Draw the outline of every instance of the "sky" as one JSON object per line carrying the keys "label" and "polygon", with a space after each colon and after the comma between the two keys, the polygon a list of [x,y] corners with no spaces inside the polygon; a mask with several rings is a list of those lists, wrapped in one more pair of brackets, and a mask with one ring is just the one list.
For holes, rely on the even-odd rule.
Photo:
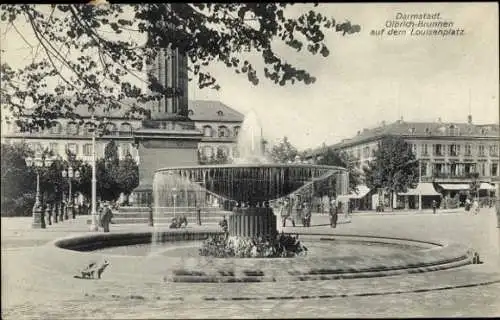
{"label": "sky", "polygon": [[[303,52],[298,53],[282,45],[276,49],[290,62],[307,69],[318,81],[308,86],[301,84],[280,87],[261,76],[259,86],[252,86],[244,76],[236,74],[222,64],[211,65],[208,70],[216,77],[222,88],[218,91],[207,89],[199,90],[194,82],[189,83],[189,99],[217,100],[245,114],[253,110],[262,124],[265,138],[272,143],[285,136],[299,149],[314,148],[324,144],[332,144],[355,135],[359,129],[377,127],[383,120],[389,123],[402,118],[406,121],[434,121],[440,118],[445,122],[466,122],[468,113],[472,115],[473,123],[499,123],[499,27],[497,3],[462,3],[351,3],[347,4],[323,3],[316,8],[321,13],[332,16],[339,22],[348,20],[361,26],[361,33],[343,36],[339,33],[327,31],[327,44],[331,53],[329,57],[313,56]],[[398,13],[406,14],[427,13],[440,13],[440,21],[452,21],[454,29],[464,29],[463,35],[453,36],[411,36],[409,27],[406,35],[388,35],[387,20],[394,20]],[[12,62],[22,59],[19,48],[19,42],[9,41],[13,35],[9,34],[6,39],[2,31],[2,61]],[[311,5],[296,5],[287,13],[298,14]],[[384,29],[384,35],[371,35],[371,31]]]}

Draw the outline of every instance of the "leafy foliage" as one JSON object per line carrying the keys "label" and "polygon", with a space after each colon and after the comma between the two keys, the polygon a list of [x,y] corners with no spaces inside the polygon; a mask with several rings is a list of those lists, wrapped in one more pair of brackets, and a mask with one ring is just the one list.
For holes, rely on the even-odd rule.
{"label": "leafy foliage", "polygon": [[290,161],[294,161],[299,154],[297,147],[293,146],[286,136],[277,144],[272,146],[271,150],[270,150],[269,154],[272,160],[277,163],[286,163]]}
{"label": "leafy foliage", "polygon": [[319,155],[319,158],[317,162],[318,165],[323,165],[338,166],[343,167],[347,169],[349,174],[349,189],[354,192],[357,191],[357,187],[361,182],[361,174],[356,167],[355,163],[355,159],[350,158],[350,156],[345,152],[339,152],[331,148],[327,148],[323,153]]}
{"label": "leafy foliage", "polygon": [[[21,41],[26,42],[36,53],[31,63],[19,69],[14,69],[6,63],[1,66],[2,98],[14,117],[23,128],[37,126],[46,127],[52,125],[50,120],[62,117],[75,119],[80,117],[74,112],[75,106],[87,104],[106,111],[124,107],[129,114],[145,114],[144,103],[160,99],[159,94],[169,97],[184,95],[181,88],[164,87],[151,72],[146,78],[141,75],[157,57],[159,48],[169,47],[184,54],[190,63],[189,76],[197,81],[200,88],[220,89],[216,79],[206,68],[216,61],[221,62],[238,74],[244,75],[252,84],[257,85],[262,74],[276,84],[283,85],[299,82],[310,84],[315,82],[315,77],[308,72],[289,63],[277,54],[276,47],[283,44],[297,51],[327,57],[330,51],[325,42],[328,30],[344,35],[359,32],[361,27],[348,21],[339,24],[334,19],[314,10],[307,11],[296,18],[289,18],[287,9],[294,4],[288,3],[152,3],[148,4],[109,4],[101,6],[70,4],[37,5],[31,4],[2,4],[0,18],[18,33]],[[264,64],[263,70],[259,70],[249,61],[241,56],[246,52],[255,52]],[[35,39],[28,41],[15,25],[26,22]],[[29,113],[24,104],[31,100],[36,106]],[[48,82],[53,79],[58,79],[59,83],[49,90]],[[156,96],[141,89],[144,83]]]}
{"label": "leafy foliage", "polygon": [[131,156],[129,154],[123,159],[119,161],[117,145],[112,139],[105,147],[105,153],[104,158],[98,160],[96,164],[96,174],[98,182],[97,188],[97,192],[101,199],[113,201],[118,199],[121,193],[128,195],[139,185],[139,173],[138,166]]}
{"label": "leafy foliage", "polygon": [[233,236],[227,236],[227,234],[214,235],[205,240],[199,250],[200,256],[209,256],[221,258],[234,257],[244,258],[273,257],[293,257],[307,254],[307,249],[300,241],[297,236],[282,233],[273,237],[261,238],[263,237],[249,238],[244,238]]}
{"label": "leafy foliage", "polygon": [[406,192],[408,188],[415,188],[418,181],[418,163],[408,144],[401,137],[386,137],[381,140],[377,149],[374,154],[375,160],[370,162],[368,166],[364,168],[367,186],[371,188],[383,188],[393,193]]}
{"label": "leafy foliage", "polygon": [[1,210],[2,215],[31,215],[31,210],[34,204],[34,197],[36,190],[36,173],[26,165],[25,158],[33,155],[25,143],[11,145],[9,144],[1,144]]}

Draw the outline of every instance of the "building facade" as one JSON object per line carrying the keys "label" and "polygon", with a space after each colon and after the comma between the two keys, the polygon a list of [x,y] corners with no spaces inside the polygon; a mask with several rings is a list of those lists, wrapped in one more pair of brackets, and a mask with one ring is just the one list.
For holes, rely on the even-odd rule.
{"label": "building facade", "polygon": [[[67,119],[57,119],[51,128],[43,130],[34,130],[30,132],[21,132],[15,123],[9,122],[2,119],[2,143],[17,143],[24,142],[38,155],[42,154],[43,150],[51,150],[55,156],[59,155],[65,160],[67,156],[66,149],[83,161],[90,162],[92,158],[92,134],[90,130],[93,126],[91,116],[86,107],[82,106],[77,111],[82,117],[83,123]],[[220,148],[231,159],[237,152],[237,136],[244,118],[242,114],[222,103],[217,101],[189,100],[189,118],[194,121],[195,129],[204,135],[198,145],[198,153],[208,158]],[[122,110],[114,110],[106,115],[106,128],[104,135],[96,139],[96,157],[101,159],[104,155],[104,150],[107,143],[113,139],[117,145],[119,156],[121,160],[129,153],[139,164],[141,160],[134,139],[134,132],[142,128],[142,119],[138,117],[134,118],[125,118]]]}
{"label": "building facade", "polygon": [[[374,155],[379,143],[384,137],[395,136],[403,138],[409,145],[419,163],[421,183],[413,194],[422,193],[426,190],[431,194],[435,188],[444,198],[453,197],[458,193],[468,190],[472,181],[472,173],[477,172],[480,180],[482,193],[490,195],[494,192],[495,184],[500,174],[499,151],[499,124],[480,125],[472,123],[472,119],[470,115],[467,122],[461,123],[446,123],[439,120],[435,122],[406,122],[401,119],[391,124],[384,124],[372,129],[366,129],[359,131],[355,137],[343,140],[339,143],[332,146],[335,150],[347,152],[356,164],[360,172],[370,161],[374,160]],[[310,157],[314,159],[321,154],[321,149],[313,151]],[[429,188],[429,184],[432,184],[433,189]],[[462,192],[461,199],[465,197]]]}

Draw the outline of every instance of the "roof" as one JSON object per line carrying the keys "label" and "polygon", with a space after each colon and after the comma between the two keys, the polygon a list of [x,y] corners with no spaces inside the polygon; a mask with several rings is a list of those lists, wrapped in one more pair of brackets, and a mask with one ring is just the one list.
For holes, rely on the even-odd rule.
{"label": "roof", "polygon": [[[193,111],[189,117],[195,121],[233,121],[242,122],[244,119],[244,115],[224,104],[218,101],[204,100],[188,100],[188,109]],[[135,101],[133,98],[127,98],[120,101],[121,108],[117,109],[111,109],[105,114],[103,108],[96,108],[95,112],[95,116],[100,117],[115,118],[125,118],[125,112],[129,111]],[[74,113],[79,115],[84,118],[90,118],[91,114],[88,104],[80,104],[72,110]],[[144,108],[148,108],[148,106],[159,103],[155,101],[147,101],[149,102],[137,104]],[[139,119],[142,118],[138,115],[133,118]],[[221,111],[222,115],[217,114]]]}
{"label": "roof", "polygon": [[[365,142],[376,140],[385,136],[404,136],[405,138],[440,137],[463,137],[472,136],[476,137],[481,136],[481,137],[498,138],[500,133],[499,128],[499,124],[483,124],[461,123],[429,122],[407,122],[399,120],[395,122],[387,125],[382,125],[375,128],[359,131],[357,135],[352,138],[343,140],[339,143],[329,146],[338,149],[354,145]],[[323,152],[324,148],[323,146],[312,151],[312,155]],[[457,134],[450,134],[450,127],[456,128]],[[485,128],[485,133],[482,132]]]}
{"label": "roof", "polygon": [[189,116],[191,120],[198,121],[229,121],[242,122],[244,119],[244,115],[237,111],[218,101],[208,100],[193,100],[189,102]]}

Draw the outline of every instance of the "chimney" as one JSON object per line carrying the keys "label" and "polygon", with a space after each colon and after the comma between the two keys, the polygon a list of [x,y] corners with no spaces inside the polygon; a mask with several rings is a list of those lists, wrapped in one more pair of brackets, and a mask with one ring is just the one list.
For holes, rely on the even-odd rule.
{"label": "chimney", "polygon": [[361,131],[358,130],[357,133],[357,135],[360,135]]}
{"label": "chimney", "polygon": [[472,115],[469,114],[467,120],[468,118],[468,124],[472,124]]}
{"label": "chimney", "polygon": [[438,119],[438,123],[442,123],[442,120],[440,116]]}

